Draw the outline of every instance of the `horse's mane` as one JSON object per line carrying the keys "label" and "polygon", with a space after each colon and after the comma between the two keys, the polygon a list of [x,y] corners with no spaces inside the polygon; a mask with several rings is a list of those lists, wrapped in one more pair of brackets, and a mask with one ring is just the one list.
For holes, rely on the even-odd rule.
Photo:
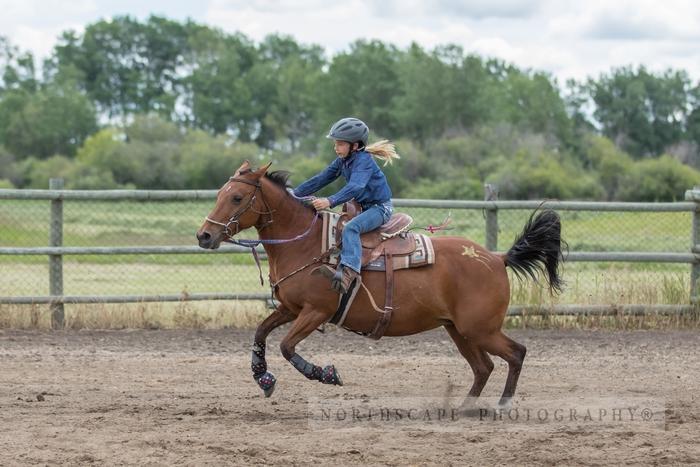
{"label": "horse's mane", "polygon": [[265,177],[277,185],[284,189],[286,194],[290,197],[296,201],[300,203],[305,207],[315,212],[314,208],[310,205],[303,201],[309,197],[303,198],[299,198],[295,196],[292,190],[291,191],[292,186],[289,180],[291,173],[285,170],[278,170],[276,171],[265,173]]}
{"label": "horse's mane", "polygon": [[[291,173],[285,170],[276,170],[278,171],[266,172],[265,177],[275,184],[284,189],[285,193],[296,201],[303,204],[306,207],[313,210],[312,207],[303,203],[303,199],[296,197],[291,190],[292,186],[289,180]],[[254,170],[249,168],[242,171],[239,173],[244,174],[252,172]]]}
{"label": "horse's mane", "polygon": [[267,178],[274,183],[281,187],[285,189],[287,188],[291,188],[291,185],[289,181],[290,173],[289,171],[281,170],[270,172],[265,174],[266,178]]}

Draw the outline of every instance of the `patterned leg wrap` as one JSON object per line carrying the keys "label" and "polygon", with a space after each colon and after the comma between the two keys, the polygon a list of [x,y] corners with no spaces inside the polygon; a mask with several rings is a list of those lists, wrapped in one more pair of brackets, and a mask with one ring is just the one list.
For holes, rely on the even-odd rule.
{"label": "patterned leg wrap", "polygon": [[321,382],[325,384],[332,384],[342,386],[343,384],[341,379],[337,371],[333,365],[329,365],[325,367],[324,366]]}
{"label": "patterned leg wrap", "polygon": [[254,342],[252,349],[252,354],[251,367],[253,374],[253,376],[256,381],[266,373],[267,367],[265,357],[265,352],[266,344],[263,342]]}
{"label": "patterned leg wrap", "polygon": [[276,381],[274,375],[267,371],[267,367],[265,359],[265,350],[266,344],[263,342],[255,342],[252,349],[252,354],[251,367],[255,381],[258,383],[259,387],[263,390],[266,397],[270,397],[273,393]]}
{"label": "patterned leg wrap", "polygon": [[308,362],[302,357],[295,353],[289,360],[296,369],[309,379],[319,381],[325,384],[331,384],[342,385],[342,381],[339,376],[333,365],[329,365],[322,369],[321,367],[312,364]]}
{"label": "patterned leg wrap", "polygon": [[296,353],[289,360],[295,368],[303,374],[309,379],[321,381],[322,369],[319,367],[307,362],[305,359]]}

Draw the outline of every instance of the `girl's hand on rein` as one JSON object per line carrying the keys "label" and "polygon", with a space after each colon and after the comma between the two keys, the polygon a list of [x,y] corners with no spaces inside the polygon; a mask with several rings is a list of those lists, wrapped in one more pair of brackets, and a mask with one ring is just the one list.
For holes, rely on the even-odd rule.
{"label": "girl's hand on rein", "polygon": [[312,201],[312,203],[313,207],[318,211],[322,210],[323,209],[327,209],[330,207],[330,203],[328,199],[326,198],[317,198]]}

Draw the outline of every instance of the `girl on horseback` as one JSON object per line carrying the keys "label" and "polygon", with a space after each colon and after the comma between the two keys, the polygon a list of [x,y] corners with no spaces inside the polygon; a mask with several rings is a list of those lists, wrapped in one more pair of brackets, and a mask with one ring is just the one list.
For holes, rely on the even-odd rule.
{"label": "girl on horseback", "polygon": [[342,175],[347,183],[340,191],[326,198],[314,198],[312,204],[317,211],[334,207],[354,199],[361,205],[362,212],[345,225],[342,235],[342,247],[339,264],[336,271],[325,264],[318,272],[331,278],[332,287],[339,292],[346,293],[355,279],[361,280],[360,274],[362,251],[360,235],[375,229],[388,221],[392,214],[393,208],[391,200],[392,194],[385,176],[372,156],[378,157],[388,163],[398,157],[392,144],[385,140],[368,146],[369,129],[365,123],[356,118],[343,118],[332,126],[327,138],[334,140],[334,148],[337,156],[326,169],[299,185],[294,191],[294,196],[301,197],[311,195],[332,182]]}

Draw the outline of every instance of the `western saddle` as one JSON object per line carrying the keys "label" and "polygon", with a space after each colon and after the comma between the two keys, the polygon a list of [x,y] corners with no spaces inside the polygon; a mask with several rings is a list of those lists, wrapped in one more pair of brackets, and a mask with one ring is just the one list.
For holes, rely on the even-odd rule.
{"label": "western saddle", "polygon": [[[393,310],[393,256],[411,255],[416,249],[416,243],[414,234],[407,231],[413,220],[410,216],[404,213],[395,213],[385,224],[374,230],[361,235],[362,251],[362,267],[384,255],[386,284],[385,301],[384,308],[374,329],[367,336],[376,340],[383,336],[390,322]],[[341,245],[342,233],[345,224],[361,212],[361,207],[353,200],[344,204],[343,211],[337,226],[336,235],[336,245]],[[336,325],[341,316],[337,313],[329,322]]]}

